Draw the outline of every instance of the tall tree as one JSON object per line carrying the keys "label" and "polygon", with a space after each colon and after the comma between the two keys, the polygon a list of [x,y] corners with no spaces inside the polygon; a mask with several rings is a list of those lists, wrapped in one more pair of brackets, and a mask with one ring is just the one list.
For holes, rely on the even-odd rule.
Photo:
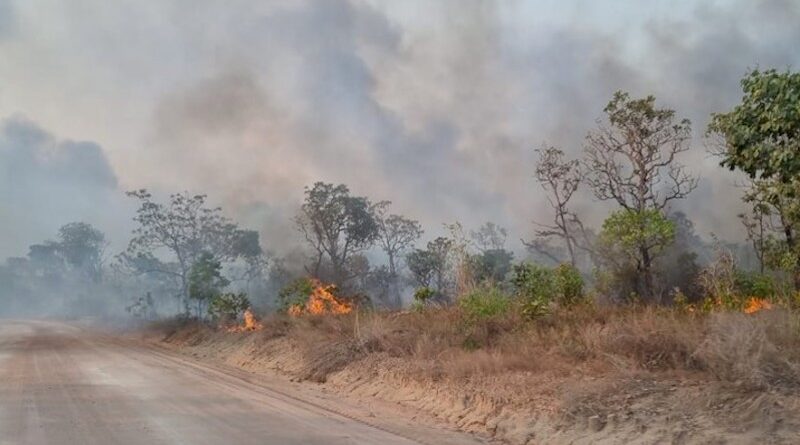
{"label": "tall tree", "polygon": [[[134,272],[140,274],[157,274],[172,277],[177,287],[177,295],[185,305],[189,302],[189,272],[201,254],[211,254],[215,260],[222,262],[232,262],[253,253],[251,243],[243,242],[243,238],[252,237],[252,233],[239,229],[237,225],[223,215],[220,208],[206,207],[206,195],[191,195],[185,192],[171,195],[168,202],[164,204],[155,201],[150,193],[145,190],[137,190],[127,194],[139,201],[139,207],[134,218],[138,225],[134,230],[127,249],[119,257],[120,261]],[[240,247],[248,245],[250,250],[243,252]]]}
{"label": "tall tree", "polygon": [[[638,279],[632,283],[618,283],[622,289],[632,291],[638,296],[656,300],[660,295],[656,292],[652,281],[645,281],[648,276],[642,273],[646,270],[644,262],[646,258],[642,254],[643,248],[650,254],[649,258],[654,258],[673,242],[675,234],[675,225],[656,209],[651,209],[640,212],[633,210],[622,209],[614,212],[604,221],[599,239],[601,247],[604,251],[603,257],[609,268],[615,273],[617,281],[622,280],[629,270],[635,270]],[[629,295],[619,295],[618,297],[626,297]]]}
{"label": "tall tree", "polygon": [[507,234],[507,230],[494,222],[486,222],[476,230],[469,231],[472,242],[479,252],[475,254],[467,253],[467,260],[470,278],[475,284],[487,281],[496,282],[501,282],[510,271],[514,254],[505,249]]}
{"label": "tall tree", "polygon": [[295,220],[296,226],[314,251],[315,255],[314,263],[309,271],[318,278],[321,273],[324,261],[328,260],[332,269],[331,278],[335,284],[341,286],[354,277],[348,267],[348,263],[353,256],[371,247],[378,238],[379,230],[374,213],[374,207],[366,197],[352,196],[347,186],[343,184],[336,185],[317,181],[311,188],[305,188],[305,199]]}
{"label": "tall tree", "polygon": [[388,207],[391,203],[387,201],[382,201],[375,205],[375,217],[378,228],[378,243],[387,256],[388,260],[389,293],[395,306],[399,307],[401,304],[400,297],[398,261],[407,250],[412,247],[415,241],[419,239],[423,232],[421,225],[416,221],[396,214],[388,214]]}
{"label": "tall tree", "polygon": [[[575,230],[583,226],[578,223],[577,216],[569,210],[569,203],[581,183],[582,175],[579,160],[567,160],[563,151],[554,147],[537,150],[539,156],[536,166],[535,177],[546,192],[548,201],[553,210],[553,219],[551,224],[535,223],[542,228],[536,231],[536,236],[545,241],[551,238],[555,238],[561,241],[565,248],[571,264],[576,267],[578,241],[575,235]],[[543,247],[546,243],[533,241],[524,243],[530,248],[552,257],[552,253]]]}
{"label": "tall tree", "polygon": [[723,138],[722,165],[732,169],[739,169],[754,178],[775,178],[784,183],[793,183],[800,172],[800,101],[800,73],[771,70],[763,71],[753,70],[742,79],[741,84],[744,94],[742,102],[726,113],[713,113],[709,128],[709,133]]}
{"label": "tall tree", "polygon": [[[685,198],[697,185],[697,177],[691,175],[677,159],[678,155],[690,149],[691,125],[688,119],[676,120],[674,109],[656,108],[655,99],[652,95],[642,99],[631,99],[627,93],[617,91],[604,110],[608,122],[600,122],[597,129],[588,133],[585,151],[586,180],[599,200],[616,202],[626,213],[626,222],[637,222],[642,225],[638,229],[639,233],[647,233],[650,228],[646,226],[656,218],[653,212],[658,212],[663,217],[671,201]],[[654,257],[664,247],[651,244],[646,237],[640,237],[637,242],[636,255],[637,273],[641,281],[640,290],[644,298],[656,297],[652,270]]]}
{"label": "tall tree", "polygon": [[426,249],[416,249],[407,255],[407,264],[415,281],[419,286],[424,287],[435,288],[438,299],[448,299],[452,285],[451,268],[453,260],[452,255],[455,243],[452,239],[443,237],[438,237],[428,243]]}
{"label": "tall tree", "polygon": [[102,274],[103,253],[108,244],[103,233],[89,224],[82,222],[75,222],[64,225],[60,228],[57,242],[58,250],[68,265],[74,269],[84,271],[93,281],[99,281]]}
{"label": "tall tree", "polygon": [[192,265],[188,278],[188,288],[189,298],[196,300],[196,314],[198,318],[202,318],[204,313],[204,306],[211,302],[213,299],[221,294],[223,288],[231,282],[221,275],[222,265],[210,252],[202,252],[196,259]]}
{"label": "tall tree", "polygon": [[800,221],[800,182],[797,178],[800,171],[800,73],[790,72],[752,70],[740,81],[744,95],[741,102],[728,112],[713,114],[707,133],[716,140],[715,153],[720,155],[723,166],[746,173],[753,181],[743,200],[752,206],[752,217],[743,220],[761,261],[771,266],[789,270],[794,275],[795,287],[800,289],[800,244],[797,232]]}

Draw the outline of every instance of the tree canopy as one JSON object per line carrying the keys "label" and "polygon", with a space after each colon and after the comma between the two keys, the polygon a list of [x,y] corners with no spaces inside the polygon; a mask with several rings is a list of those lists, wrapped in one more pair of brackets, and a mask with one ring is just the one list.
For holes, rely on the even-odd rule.
{"label": "tree canopy", "polygon": [[379,227],[375,217],[374,207],[366,197],[352,196],[348,187],[343,184],[336,185],[317,181],[312,187],[305,189],[305,199],[295,220],[296,225],[314,251],[315,259],[310,271],[317,278],[322,273],[325,260],[329,261],[331,268],[331,279],[340,286],[353,277],[348,268],[348,263],[354,254],[361,252],[372,246],[379,236]]}
{"label": "tree canopy", "polygon": [[138,224],[125,252],[120,255],[120,262],[137,274],[159,274],[173,278],[177,286],[177,295],[185,301],[189,298],[189,273],[201,255],[211,255],[216,261],[231,262],[241,258],[247,260],[262,253],[256,232],[243,230],[222,214],[221,207],[212,208],[206,205],[206,195],[192,195],[186,192],[171,195],[166,204],[155,201],[147,190],[137,190],[127,194],[140,202],[134,220]]}
{"label": "tree canopy", "polygon": [[741,84],[744,95],[741,102],[728,112],[713,114],[708,132],[722,137],[722,165],[732,169],[739,169],[754,178],[776,178],[782,182],[792,182],[800,172],[800,73],[787,72],[753,70],[742,79]]}

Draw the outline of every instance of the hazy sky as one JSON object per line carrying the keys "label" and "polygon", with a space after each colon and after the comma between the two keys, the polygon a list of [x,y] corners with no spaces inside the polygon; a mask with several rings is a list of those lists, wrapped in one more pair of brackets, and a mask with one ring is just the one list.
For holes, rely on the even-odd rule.
{"label": "hazy sky", "polygon": [[[27,245],[53,235],[60,225],[77,219],[93,222],[120,244],[125,241],[132,209],[122,191],[144,187],[164,192],[187,190],[207,193],[247,226],[261,230],[267,247],[285,248],[292,232],[289,220],[302,196],[303,186],[318,180],[347,183],[356,193],[394,201],[396,210],[417,218],[435,232],[442,222],[461,221],[470,228],[490,219],[510,228],[514,239],[530,234],[532,218],[546,219],[544,201],[533,179],[533,149],[548,143],[576,154],[614,91],[622,88],[636,95],[651,94],[694,122],[694,152],[685,159],[702,178],[700,187],[683,206],[703,234],[713,231],[729,238],[738,236],[738,192],[733,187],[734,178],[704,152],[702,137],[710,112],[726,110],[741,97],[738,81],[749,67],[787,69],[800,61],[800,2],[793,0],[669,1],[409,1],[352,0],[282,1],[0,0],[0,256],[26,254]],[[602,207],[585,195],[578,203],[583,213],[601,215]]]}

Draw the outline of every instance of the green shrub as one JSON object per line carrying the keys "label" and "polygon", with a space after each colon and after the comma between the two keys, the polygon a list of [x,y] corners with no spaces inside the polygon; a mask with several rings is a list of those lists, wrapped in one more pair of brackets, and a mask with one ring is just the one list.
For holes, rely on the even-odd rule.
{"label": "green shrub", "polygon": [[553,271],[545,267],[531,263],[522,263],[514,266],[513,271],[512,282],[521,301],[521,312],[524,317],[531,319],[539,317],[547,313],[550,304],[555,294],[555,281],[553,277]]}
{"label": "green shrub", "polygon": [[424,303],[418,300],[414,300],[416,301],[413,301],[409,309],[413,312],[419,313],[424,312],[425,308],[426,307]]}
{"label": "green shrub", "polygon": [[584,300],[584,282],[578,270],[572,266],[567,264],[560,265],[553,269],[531,263],[522,263],[514,266],[512,281],[518,295],[522,301],[522,314],[529,318],[533,318],[546,314],[551,301],[561,306],[571,306]]}
{"label": "green shrub", "polygon": [[584,300],[584,281],[579,271],[574,266],[565,263],[558,266],[553,270],[554,280],[554,285],[556,293],[555,299],[558,304],[562,306],[571,306],[579,303]]}
{"label": "green shrub", "polygon": [[549,301],[538,299],[527,299],[522,301],[520,308],[520,314],[525,318],[531,320],[547,315],[550,309]]}
{"label": "green shrub", "polygon": [[553,274],[551,269],[532,263],[525,262],[514,266],[513,271],[512,282],[519,296],[526,299],[531,299],[550,300],[555,293]]}
{"label": "green shrub", "polygon": [[776,292],[776,285],[772,277],[767,275],[756,272],[749,272],[738,270],[735,272],[734,283],[735,289],[737,294],[744,299],[752,297],[765,298],[770,298],[775,296]]}
{"label": "green shrub", "polygon": [[210,303],[208,311],[209,315],[215,320],[234,320],[242,313],[251,306],[250,302],[245,293],[224,293],[213,297]]}
{"label": "green shrub", "polygon": [[422,305],[434,298],[437,292],[429,287],[421,287],[416,289],[414,293],[414,297],[415,303]]}
{"label": "green shrub", "polygon": [[474,289],[462,297],[459,301],[459,306],[468,320],[476,321],[488,319],[503,315],[507,313],[511,306],[511,301],[507,295],[501,290],[494,286],[482,286]]}
{"label": "green shrub", "polygon": [[281,310],[285,311],[294,306],[304,306],[307,302],[314,289],[314,283],[312,279],[306,277],[302,277],[292,281],[280,290],[278,296],[281,306]]}

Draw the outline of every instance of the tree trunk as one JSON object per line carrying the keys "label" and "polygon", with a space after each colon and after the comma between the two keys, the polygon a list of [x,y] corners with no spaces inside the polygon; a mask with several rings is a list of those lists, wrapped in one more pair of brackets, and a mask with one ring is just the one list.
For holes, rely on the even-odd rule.
{"label": "tree trunk", "polygon": [[397,273],[395,261],[393,252],[389,251],[388,253],[387,251],[388,257],[390,276],[390,284],[389,295],[392,302],[395,308],[402,308],[402,303],[399,285],[399,277]]}
{"label": "tree trunk", "polygon": [[645,247],[641,247],[640,250],[642,261],[641,272],[643,285],[642,292],[642,298],[652,303],[655,298],[652,272],[652,259],[649,250]]}
{"label": "tree trunk", "polygon": [[[786,242],[788,247],[791,252],[796,252],[796,241],[794,237],[793,230],[793,226],[784,223],[784,233],[786,238]],[[793,278],[794,290],[796,291],[800,290],[800,270],[796,266],[793,274]]]}
{"label": "tree trunk", "polygon": [[564,239],[568,252],[570,258],[570,262],[573,267],[577,266],[576,258],[574,250],[574,246],[572,245],[572,241],[566,219],[564,211],[559,211],[559,216],[561,223],[562,228],[564,233],[563,232]]}

